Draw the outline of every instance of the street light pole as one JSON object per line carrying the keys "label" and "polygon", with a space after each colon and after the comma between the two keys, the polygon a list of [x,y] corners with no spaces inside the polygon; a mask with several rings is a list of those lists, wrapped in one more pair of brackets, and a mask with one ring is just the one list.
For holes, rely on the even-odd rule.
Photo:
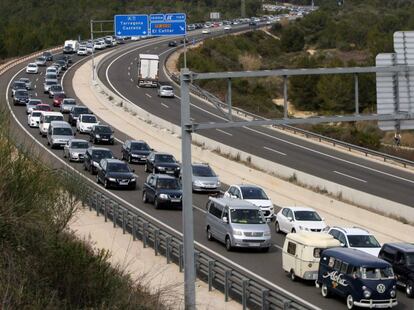
{"label": "street light pole", "polygon": [[182,188],[183,192],[182,201],[183,248],[184,256],[184,292],[185,310],[196,310],[195,282],[194,246],[193,218],[192,187],[191,145],[192,138],[189,126],[191,121],[190,118],[190,101],[189,80],[184,77],[189,75],[189,72],[188,68],[181,68],[181,133],[182,155]]}

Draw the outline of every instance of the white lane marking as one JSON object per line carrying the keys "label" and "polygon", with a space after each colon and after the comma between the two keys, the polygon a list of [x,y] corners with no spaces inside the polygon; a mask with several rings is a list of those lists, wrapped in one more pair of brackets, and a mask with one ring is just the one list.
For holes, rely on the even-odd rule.
{"label": "white lane marking", "polygon": [[165,108],[169,108],[169,106],[165,104],[162,102],[161,101],[161,105],[165,107]]}
{"label": "white lane marking", "polygon": [[150,94],[146,93],[145,94],[148,98],[152,98],[152,96]]}
{"label": "white lane marking", "polygon": [[129,72],[131,68],[131,67],[129,65],[128,70]]}
{"label": "white lane marking", "polygon": [[[212,254],[229,264],[236,267],[243,272],[273,288],[282,292],[291,298],[293,298],[301,302],[311,308],[317,310],[323,310],[318,307],[285,289],[266,279],[260,276],[246,268],[236,263],[224,256],[210,249],[197,241],[193,243],[203,250]],[[19,122],[11,107],[8,96],[9,90],[11,83],[19,73],[26,69],[24,68],[16,73],[8,83],[6,94],[6,101],[11,114],[17,123],[25,132],[29,136],[40,146],[75,173],[86,179],[87,181],[96,186],[95,182],[84,175],[71,166],[65,161],[55,154],[39,141]],[[182,238],[183,234],[172,227],[169,226],[142,210],[136,207],[127,201],[104,188],[100,188],[109,195],[117,199],[131,208],[139,212],[166,229],[169,230]]]}
{"label": "white lane marking", "polygon": [[36,78],[36,83],[39,79],[40,78]]}
{"label": "white lane marking", "polygon": [[42,71],[38,74],[42,75],[44,73]]}
{"label": "white lane marking", "polygon": [[137,60],[137,57],[135,57],[134,60]]}
{"label": "white lane marking", "polygon": [[35,97],[37,97],[37,92],[35,92]]}
{"label": "white lane marking", "polygon": [[360,168],[366,169],[370,171],[385,175],[391,177],[404,181],[414,184],[414,180],[411,180],[401,177],[385,172],[369,167],[343,159],[338,157],[321,152],[292,142],[279,138],[273,136],[248,127],[242,127],[248,130],[271,138],[288,144],[292,145],[296,147],[301,148],[320,155],[333,159],[353,165]]}
{"label": "white lane marking", "polygon": [[332,171],[335,173],[346,177],[349,178],[365,183],[367,183],[367,181],[359,178],[348,175],[337,171]]}
{"label": "white lane marking", "polygon": [[130,76],[130,72],[128,70],[128,76]]}
{"label": "white lane marking", "polygon": [[130,65],[133,65],[133,62],[130,62]]}
{"label": "white lane marking", "polygon": [[34,86],[35,90],[37,88],[37,84],[35,84]]}
{"label": "white lane marking", "polygon": [[286,154],[282,152],[278,151],[268,147],[262,147],[265,149],[270,151],[281,155],[286,156]]}
{"label": "white lane marking", "polygon": [[229,136],[233,136],[233,134],[227,132],[220,129],[216,129],[216,131],[218,131]]}
{"label": "white lane marking", "polygon": [[133,82],[133,79],[131,77],[130,81]]}

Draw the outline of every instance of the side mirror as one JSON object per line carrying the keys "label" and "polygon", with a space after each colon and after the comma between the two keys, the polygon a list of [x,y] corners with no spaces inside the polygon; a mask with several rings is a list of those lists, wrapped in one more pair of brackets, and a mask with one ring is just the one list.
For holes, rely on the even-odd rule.
{"label": "side mirror", "polygon": [[293,220],[293,218],[291,217],[287,217],[287,218],[291,223]]}
{"label": "side mirror", "polygon": [[342,247],[345,247],[346,246],[345,243],[340,243],[341,248]]}
{"label": "side mirror", "polygon": [[227,217],[223,217],[222,220],[224,223],[228,223],[228,218]]}

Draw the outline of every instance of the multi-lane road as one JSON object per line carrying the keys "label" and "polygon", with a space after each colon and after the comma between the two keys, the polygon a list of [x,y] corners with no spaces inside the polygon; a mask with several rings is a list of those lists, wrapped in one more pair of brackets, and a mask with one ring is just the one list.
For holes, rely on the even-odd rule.
{"label": "multi-lane road", "polygon": [[[286,289],[318,307],[325,309],[331,309],[340,306],[346,307],[342,301],[335,299],[323,299],[312,283],[292,283],[281,269],[281,249],[284,239],[282,235],[272,234],[274,246],[269,253],[261,253],[249,251],[226,252],[222,244],[207,241],[204,228],[204,207],[207,199],[206,195],[194,195],[194,216],[195,238],[197,242],[209,248],[212,252],[229,260],[241,268],[249,270],[259,277]],[[178,108],[180,103],[177,99],[165,100],[158,100],[154,89],[137,89],[133,74],[128,75],[128,67],[136,68],[135,58],[139,52],[152,53],[161,53],[168,50],[166,42],[158,43],[159,39],[152,39],[123,46],[117,49],[118,58],[109,68],[108,72],[109,82],[125,97],[131,96],[131,101],[141,105],[145,109],[168,120],[178,123],[179,117]],[[27,126],[27,118],[24,107],[13,107],[9,87],[12,80],[23,76],[27,76],[32,79],[32,95],[50,103],[42,88],[44,69],[40,75],[27,75],[21,71],[24,64],[15,67],[0,77],[1,104],[10,108],[14,116],[12,120],[12,127],[17,139],[48,157],[49,164],[55,166],[67,165],[80,172],[90,182],[95,182],[95,177],[84,172],[81,164],[64,162],[62,150],[51,150],[47,145],[46,140],[39,135],[37,128],[32,129]],[[247,131],[243,133],[252,140],[244,145],[239,137],[238,130],[230,131],[225,134],[219,132],[205,133],[211,137],[231,145],[236,142],[250,150],[259,149],[254,141],[254,137],[260,141],[267,141],[269,146],[289,155],[282,158],[295,156],[301,149],[305,150],[309,149],[309,154],[301,155],[302,160],[297,163],[302,168],[303,161],[314,160],[319,162],[326,168],[326,160],[344,156],[309,144],[305,146],[303,141],[275,135],[274,131],[268,131],[257,128],[257,132]],[[145,212],[174,229],[181,231],[181,212],[176,210],[155,210],[152,205],[141,203],[141,188],[146,175],[142,166],[135,166],[136,171],[139,176],[139,185],[137,190],[133,191],[112,190],[111,194],[129,203],[131,207],[139,209]],[[215,116],[216,111],[200,102],[193,100],[193,104],[200,108],[193,108],[192,112],[197,121],[211,121]],[[401,182],[410,175],[403,175],[401,171],[378,165],[367,171],[366,174],[379,174],[379,176],[393,178],[391,175],[398,172],[401,179],[392,180]],[[79,65],[75,64],[63,77],[63,84],[68,96],[76,96],[71,83],[74,72]],[[120,157],[121,142],[128,137],[122,133],[122,128],[118,128],[116,136],[118,140],[114,146],[109,146],[116,156]],[[412,309],[412,300],[408,300],[401,291],[399,295],[400,304],[397,309]],[[344,164],[355,160],[350,156],[344,161],[338,160],[335,170],[342,169],[341,165],[354,168],[350,173],[363,168],[356,169],[350,164]],[[105,64],[99,73],[102,78],[106,78]],[[320,158],[325,151],[331,156]],[[122,55],[129,49],[133,50],[130,54]],[[368,162],[364,165],[370,167],[374,164]],[[270,156],[269,159],[275,160],[280,158]],[[260,150],[264,157],[269,154]],[[106,64],[110,64],[114,59],[109,59]],[[314,172],[320,173],[321,167]],[[80,59],[75,56],[75,61]],[[334,166],[335,162],[330,163]]]}

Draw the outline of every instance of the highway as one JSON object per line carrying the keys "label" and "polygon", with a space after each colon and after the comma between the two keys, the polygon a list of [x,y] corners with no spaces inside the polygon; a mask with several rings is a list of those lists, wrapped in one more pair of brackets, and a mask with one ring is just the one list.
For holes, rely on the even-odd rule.
{"label": "highway", "polygon": [[[414,206],[414,200],[412,196],[414,189],[414,177],[412,173],[354,156],[289,135],[266,128],[245,128],[232,129],[200,131],[199,134],[244,151],[288,167],[358,190],[410,206]],[[112,54],[105,58],[98,72],[99,79],[104,82],[106,86],[121,96],[138,105],[152,114],[176,124],[180,126],[180,111],[179,88],[174,89],[179,98],[157,98],[156,89],[144,89],[136,87],[137,63],[138,53],[151,53],[159,55],[162,63],[173,50],[166,42],[151,45],[139,50],[129,49],[123,52]],[[191,115],[195,123],[225,121],[221,113],[209,104],[192,97]],[[168,81],[164,71],[160,69],[162,81]]]}
{"label": "highway", "polygon": [[[332,309],[339,306],[345,307],[344,301],[336,299],[324,299],[320,296],[320,292],[314,287],[313,283],[292,283],[282,270],[280,248],[283,243],[284,237],[273,233],[272,238],[274,246],[269,253],[260,253],[252,251],[241,251],[227,252],[222,244],[207,241],[204,229],[204,207],[207,199],[207,195],[194,195],[193,201],[195,210],[194,215],[195,238],[197,242],[208,247],[218,255],[224,256],[236,264],[253,272],[260,277],[278,285],[311,303],[323,309]],[[30,129],[27,125],[27,119],[24,107],[13,107],[9,89],[10,81],[23,76],[32,78],[32,87],[36,87],[31,91],[34,96],[40,98],[46,102],[51,103],[51,99],[44,95],[42,87],[43,81],[42,74],[36,75],[28,75],[19,70],[26,64],[22,64],[10,70],[0,77],[0,90],[2,94],[1,103],[2,107],[10,106],[16,118],[12,120],[13,132],[19,143],[23,143],[45,157],[49,164],[55,167],[69,165],[81,173],[91,182],[95,182],[95,177],[84,172],[81,164],[67,162],[63,165],[63,150],[52,150],[47,146],[46,139],[39,136],[37,128]],[[146,176],[142,166],[134,166],[139,177],[139,185],[137,190],[133,191],[110,190],[112,194],[130,203],[133,207],[144,211],[176,230],[181,231],[181,212],[177,210],[155,210],[151,204],[142,204],[141,197],[142,184]],[[161,109],[160,102],[152,92],[153,90],[144,90],[136,88],[134,84],[128,84],[129,88],[133,87],[141,93],[138,101],[142,104],[146,103],[157,104],[157,110]],[[68,96],[75,96],[71,83],[74,71],[78,65],[73,65],[64,78],[63,84]],[[121,156],[120,151],[121,147],[120,142],[126,138],[121,129],[117,129],[116,137],[119,139],[114,146],[109,146],[117,157]],[[157,46],[156,40],[147,40],[123,46],[117,50],[136,48],[149,42],[154,41],[158,49],[165,47],[165,43]],[[412,309],[412,301],[408,300],[400,291],[399,298],[400,305],[395,309]],[[173,105],[179,106],[179,102],[173,99],[165,102],[169,107],[169,114],[173,114]],[[204,114],[196,117],[208,119],[212,115],[206,116]],[[141,92],[150,93],[151,98]],[[111,83],[116,83],[116,79],[111,79]],[[78,134],[76,138],[82,138],[83,135]],[[256,138],[260,138],[262,134],[258,133]],[[148,47],[144,47],[144,51],[148,52]],[[74,61],[78,60],[78,56],[74,56]],[[18,126],[16,120],[23,126]],[[152,141],[147,141],[150,145]]]}

